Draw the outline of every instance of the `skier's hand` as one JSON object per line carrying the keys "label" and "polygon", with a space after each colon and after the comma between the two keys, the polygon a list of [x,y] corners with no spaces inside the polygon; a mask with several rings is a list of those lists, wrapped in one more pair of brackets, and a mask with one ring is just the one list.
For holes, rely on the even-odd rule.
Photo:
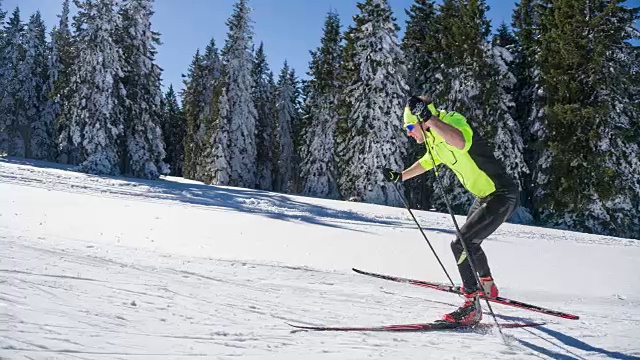
{"label": "skier's hand", "polygon": [[383,171],[383,176],[387,181],[396,183],[398,182],[402,182],[402,173],[396,171],[389,168],[385,168]]}
{"label": "skier's hand", "polygon": [[430,110],[428,109],[427,104],[423,99],[419,97],[414,95],[409,98],[407,102],[407,106],[412,114],[418,116],[422,120],[428,120],[431,116]]}

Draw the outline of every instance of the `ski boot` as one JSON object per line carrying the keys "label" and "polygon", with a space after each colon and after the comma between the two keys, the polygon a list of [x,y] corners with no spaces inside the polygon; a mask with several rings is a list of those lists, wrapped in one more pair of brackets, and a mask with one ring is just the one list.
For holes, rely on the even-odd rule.
{"label": "ski boot", "polygon": [[480,291],[475,291],[475,292],[463,294],[465,298],[464,304],[456,310],[451,313],[444,315],[442,319],[444,321],[450,323],[458,324],[462,326],[472,326],[478,324],[482,318],[482,310],[480,304],[480,297],[483,293]]}
{"label": "ski boot", "polygon": [[480,283],[483,289],[485,297],[492,298],[494,299],[497,298],[499,293],[497,287],[494,282],[493,278],[489,275],[490,276],[480,277]]}
{"label": "ski boot", "polygon": [[[492,277],[490,276],[480,277],[480,284],[483,291],[483,295],[489,298],[495,299],[499,296],[499,292],[497,287]],[[464,286],[460,285],[460,290],[464,295],[465,291]]]}

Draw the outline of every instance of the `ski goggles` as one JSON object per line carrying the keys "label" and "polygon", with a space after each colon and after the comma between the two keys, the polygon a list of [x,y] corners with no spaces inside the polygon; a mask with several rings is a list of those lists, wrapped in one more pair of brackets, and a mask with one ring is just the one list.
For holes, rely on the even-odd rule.
{"label": "ski goggles", "polygon": [[404,126],[408,131],[412,131],[413,129],[419,121],[418,117],[412,114],[411,113],[408,107],[406,107],[405,106],[403,118],[404,116]]}

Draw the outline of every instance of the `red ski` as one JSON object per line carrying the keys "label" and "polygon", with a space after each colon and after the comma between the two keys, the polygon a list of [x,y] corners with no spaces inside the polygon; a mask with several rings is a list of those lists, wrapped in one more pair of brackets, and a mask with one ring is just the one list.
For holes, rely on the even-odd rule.
{"label": "red ski", "polygon": [[[396,282],[409,284],[456,294],[461,295],[461,292],[458,286],[452,286],[447,284],[417,280],[393,276],[369,272],[368,272],[354,268],[352,270],[357,273],[382,279]],[[494,298],[482,297],[482,298],[495,303],[501,304],[545,314],[562,318],[574,320],[579,319],[579,316],[545,308],[530,304],[506,298],[500,297]]]}
{"label": "red ski", "polygon": [[[390,325],[363,327],[342,327],[320,326],[314,326],[300,325],[288,323],[287,324],[299,330],[324,331],[342,331],[367,332],[371,331],[386,332],[417,332],[440,331],[468,331],[487,330],[496,327],[496,324],[486,323],[481,323],[474,326],[467,326],[440,321],[430,323],[412,324]],[[544,323],[503,323],[499,325],[502,329],[509,328],[513,328],[532,327],[544,325]]]}

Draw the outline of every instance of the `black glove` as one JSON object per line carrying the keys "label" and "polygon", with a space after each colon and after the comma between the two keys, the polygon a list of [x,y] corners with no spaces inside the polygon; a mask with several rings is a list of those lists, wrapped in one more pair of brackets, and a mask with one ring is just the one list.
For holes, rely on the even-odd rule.
{"label": "black glove", "polygon": [[383,177],[388,181],[396,183],[398,182],[402,182],[402,173],[396,171],[389,168],[385,168],[383,171]]}
{"label": "black glove", "polygon": [[414,95],[409,98],[407,102],[407,106],[412,114],[418,116],[418,118],[424,121],[429,119],[432,115],[427,105],[428,105],[424,100],[419,97]]}

